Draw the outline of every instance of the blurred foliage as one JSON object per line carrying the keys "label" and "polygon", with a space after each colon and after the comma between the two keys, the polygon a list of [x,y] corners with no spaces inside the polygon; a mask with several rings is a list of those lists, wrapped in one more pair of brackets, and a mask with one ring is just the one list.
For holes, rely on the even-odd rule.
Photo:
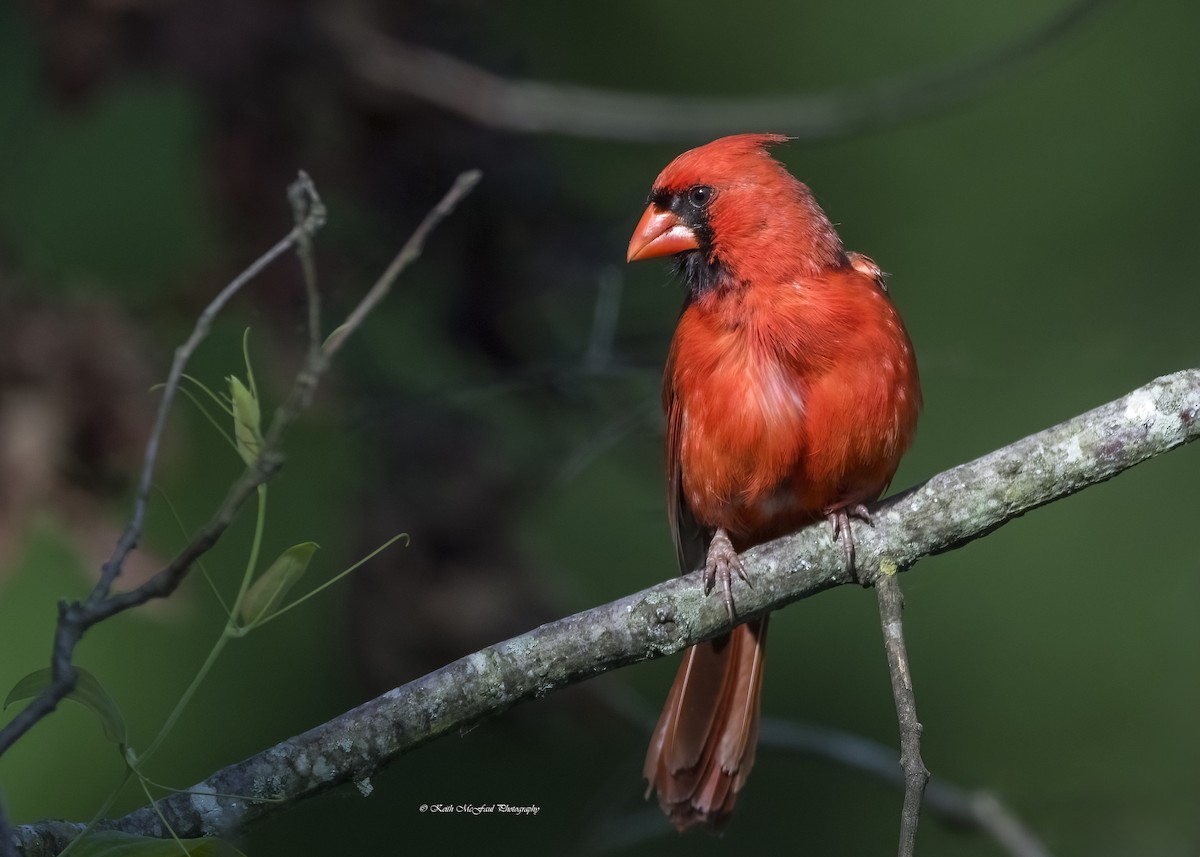
{"label": "blurred foliage", "polygon": [[[154,378],[210,293],[290,227],[283,186],[298,167],[311,171],[332,212],[317,249],[331,328],[460,168],[483,167],[486,179],[344,356],[311,421],[289,440],[289,463],[275,488],[264,556],[309,538],[323,545],[308,575],[336,570],[401,529],[413,536],[330,593],[231,647],[147,773],[180,787],[485,643],[637,589],[674,572],[662,505],[658,372],[682,293],[662,264],[623,269],[624,246],[654,175],[682,147],[520,136],[482,129],[414,102],[391,103],[360,90],[322,42],[305,4],[94,2],[0,6],[0,310],[15,325],[26,312],[106,306],[130,320],[122,342]],[[1200,6],[1113,3],[1001,88],[956,111],[844,139],[789,146],[778,153],[815,191],[849,245],[880,260],[919,352],[926,404],[917,443],[894,482],[899,488],[1119,395],[1159,374],[1200,364],[1197,69],[1194,42]],[[1035,514],[905,576],[908,636],[929,767],[960,786],[994,791],[1060,855],[1185,855],[1200,849],[1200,663],[1200,554],[1195,545],[1197,450],[1188,448]],[[246,833],[249,855],[397,849],[703,854],[795,847],[814,854],[892,852],[900,795],[854,771],[765,748],[725,837],[676,836],[641,797],[641,753],[675,665],[667,661],[619,671],[420,750],[375,778],[371,797],[340,789]],[[454,0],[379,9],[388,28],[514,76],[663,93],[759,94],[838,88],[963,60],[1037,26],[1045,4],[749,3],[488,4]],[[86,522],[118,533],[130,483],[86,478],[115,454],[66,430],[49,467],[59,481],[22,506],[20,533],[0,545],[0,691],[46,663],[57,598],[82,596],[109,545],[87,547],[77,536]],[[895,723],[873,596],[846,588],[789,608],[774,623],[764,711],[771,716],[828,723],[894,744]],[[135,746],[150,739],[220,631],[221,613],[197,577],[169,603],[116,619],[87,634],[78,658],[120,702]],[[0,797],[11,820],[88,817],[120,774],[120,763],[86,711],[66,705],[0,760]],[[240,367],[239,332],[253,326],[263,401],[277,400],[303,346],[296,266],[280,263],[222,321],[191,371],[211,385]],[[191,527],[203,521],[240,464],[199,416],[181,407],[158,479]],[[597,296],[606,277],[620,284],[620,319],[605,360],[585,362]],[[999,846],[924,821],[922,855],[1000,855]],[[422,803],[539,805],[535,818],[419,813]],[[170,555],[181,539],[163,503],[155,502],[144,547],[151,561]],[[243,519],[207,563],[217,577],[236,575],[253,523]],[[0,417],[35,380],[0,372]],[[117,810],[142,803],[131,790]]]}

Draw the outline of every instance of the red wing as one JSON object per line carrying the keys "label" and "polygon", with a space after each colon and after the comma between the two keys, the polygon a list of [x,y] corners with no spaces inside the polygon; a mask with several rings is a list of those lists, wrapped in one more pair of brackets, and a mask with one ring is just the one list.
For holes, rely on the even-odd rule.
{"label": "red wing", "polygon": [[686,574],[701,568],[705,563],[711,535],[695,518],[683,494],[680,454],[684,415],[682,406],[675,395],[671,384],[673,360],[669,360],[664,377],[663,402],[666,415],[666,445],[667,511],[677,558],[679,574]]}

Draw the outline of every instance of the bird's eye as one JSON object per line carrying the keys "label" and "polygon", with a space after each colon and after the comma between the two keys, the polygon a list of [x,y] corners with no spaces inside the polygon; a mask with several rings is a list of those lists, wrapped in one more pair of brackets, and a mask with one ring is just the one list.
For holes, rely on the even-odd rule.
{"label": "bird's eye", "polygon": [[698,209],[704,209],[710,204],[715,195],[715,190],[711,186],[701,185],[697,185],[690,188],[687,192],[687,198],[689,203],[694,207]]}

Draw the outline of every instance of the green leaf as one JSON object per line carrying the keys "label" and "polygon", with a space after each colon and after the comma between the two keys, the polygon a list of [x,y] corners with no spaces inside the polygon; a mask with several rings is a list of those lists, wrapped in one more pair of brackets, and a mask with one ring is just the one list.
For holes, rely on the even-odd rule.
{"label": "green leaf", "polygon": [[[67,697],[89,708],[99,716],[106,736],[116,744],[123,746],[128,742],[126,725],[118,705],[93,674],[81,667],[75,666],[77,680],[75,688]],[[52,684],[52,669],[44,668],[31,673],[18,681],[6,698],[4,704],[5,709],[14,702],[35,697]]]}
{"label": "green leaf", "polygon": [[314,553],[320,546],[310,541],[298,544],[284,551],[247,591],[240,605],[240,614],[244,623],[251,626],[269,617],[304,573]]}
{"label": "green leaf", "polygon": [[252,465],[258,457],[262,444],[260,407],[256,396],[235,376],[229,376],[228,380],[234,420],[234,434],[237,451],[245,464]]}
{"label": "green leaf", "polygon": [[194,857],[224,857],[240,853],[233,846],[217,838],[171,839],[143,837],[116,831],[94,831],[85,835],[76,845],[72,845],[71,853],[80,857],[179,857],[182,853]]}

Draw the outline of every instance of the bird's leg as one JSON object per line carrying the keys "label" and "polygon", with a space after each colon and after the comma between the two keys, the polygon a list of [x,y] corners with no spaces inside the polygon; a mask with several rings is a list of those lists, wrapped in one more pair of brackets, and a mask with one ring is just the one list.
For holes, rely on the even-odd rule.
{"label": "bird's leg", "polygon": [[865,504],[859,503],[829,510],[826,514],[832,528],[832,540],[841,542],[845,568],[851,579],[860,582],[855,565],[854,545],[850,522],[851,517],[857,518],[870,525],[874,525],[869,510]]}
{"label": "bird's leg", "polygon": [[742,560],[734,548],[727,532],[722,528],[717,528],[708,548],[704,580],[704,594],[709,594],[718,580],[720,581],[723,600],[731,619],[737,619],[732,592],[732,580],[735,575],[750,586]]}

